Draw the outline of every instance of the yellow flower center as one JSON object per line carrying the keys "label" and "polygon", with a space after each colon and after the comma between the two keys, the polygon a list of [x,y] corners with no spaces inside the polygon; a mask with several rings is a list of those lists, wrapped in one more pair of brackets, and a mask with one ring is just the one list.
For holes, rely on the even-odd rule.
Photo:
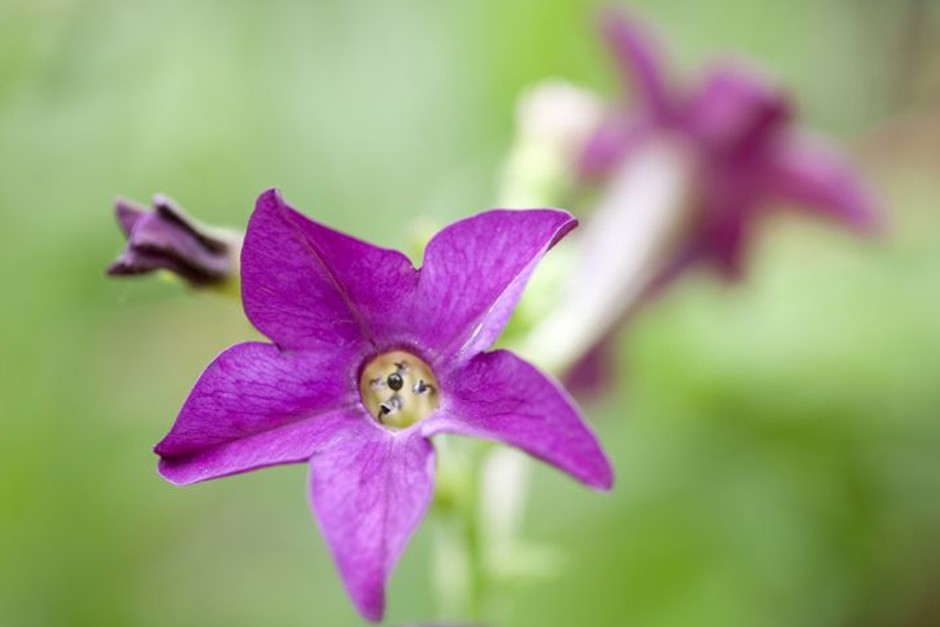
{"label": "yellow flower center", "polygon": [[370,413],[380,424],[393,429],[407,428],[430,415],[439,405],[439,388],[436,379],[429,366],[422,360],[404,351],[394,351],[379,355],[370,361],[363,370],[360,381],[360,393],[363,401]]}

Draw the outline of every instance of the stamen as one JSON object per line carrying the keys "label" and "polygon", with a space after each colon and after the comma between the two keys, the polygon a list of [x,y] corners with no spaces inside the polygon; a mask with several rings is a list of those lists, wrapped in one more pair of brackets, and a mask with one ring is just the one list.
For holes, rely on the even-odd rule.
{"label": "stamen", "polygon": [[401,411],[403,404],[401,397],[397,395],[392,397],[387,401],[382,403],[380,406],[380,417],[384,417]]}

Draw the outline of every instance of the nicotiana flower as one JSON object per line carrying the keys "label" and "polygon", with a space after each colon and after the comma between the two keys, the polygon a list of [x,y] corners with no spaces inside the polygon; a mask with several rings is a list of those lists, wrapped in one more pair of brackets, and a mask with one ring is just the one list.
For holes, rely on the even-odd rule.
{"label": "nicotiana flower", "polygon": [[528,363],[504,350],[484,352],[500,334],[538,260],[577,223],[569,214],[558,210],[490,211],[455,223],[438,233],[426,247],[423,266],[416,270],[404,255],[357,240],[312,221],[286,205],[275,190],[261,195],[250,221],[242,253],[242,294],[246,316],[272,343],[249,342],[226,349],[201,375],[168,435],[156,447],[161,475],[175,484],[186,484],[278,464],[309,462],[312,507],[354,603],[365,617],[376,621],[383,615],[385,583],[406,543],[424,513],[432,493],[434,453],[429,437],[447,432],[511,444],[600,490],[610,488],[613,473],[598,443],[564,390]]}
{"label": "nicotiana flower", "polygon": [[117,276],[138,275],[160,270],[172,272],[195,286],[220,286],[236,279],[238,274],[238,257],[242,238],[233,231],[202,225],[190,217],[177,205],[165,196],[155,195],[152,210],[133,202],[122,200],[116,201],[116,215],[119,226],[127,238],[127,245],[118,258],[108,267],[108,274]]}
{"label": "nicotiana flower", "polygon": [[754,70],[742,64],[728,61],[706,72],[700,85],[689,92],[674,84],[664,72],[664,59],[650,33],[623,13],[611,9],[602,15],[601,30],[625,87],[634,95],[634,106],[617,108],[589,140],[581,161],[582,175],[591,180],[614,178],[624,162],[636,157],[651,140],[672,138],[689,153],[697,172],[689,194],[690,228],[674,252],[672,267],[662,269],[669,275],[690,262],[711,260],[727,278],[740,277],[749,229],[758,213],[777,202],[801,206],[817,215],[836,219],[863,233],[871,233],[877,223],[871,197],[843,156],[823,139],[793,128],[792,109],[785,95]]}
{"label": "nicotiana flower", "polygon": [[568,381],[583,389],[607,378],[605,346],[627,315],[695,263],[712,263],[729,279],[741,277],[751,227],[762,213],[780,203],[803,207],[814,214],[841,221],[861,233],[872,233],[877,223],[872,199],[844,157],[821,138],[793,128],[793,116],[786,97],[756,72],[731,61],[709,70],[698,87],[689,91],[670,82],[663,70],[662,56],[649,32],[623,13],[611,10],[602,15],[601,28],[626,88],[635,95],[635,106],[619,105],[607,114],[586,144],[578,165],[583,183],[598,188],[597,204],[578,240],[581,261],[561,302],[529,337],[523,353],[539,355],[539,364],[568,374]]}

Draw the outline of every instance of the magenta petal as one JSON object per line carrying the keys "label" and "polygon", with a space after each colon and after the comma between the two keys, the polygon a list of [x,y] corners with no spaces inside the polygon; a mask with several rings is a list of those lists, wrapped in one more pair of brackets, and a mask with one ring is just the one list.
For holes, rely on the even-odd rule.
{"label": "magenta petal", "polygon": [[384,611],[386,582],[398,559],[425,512],[432,494],[434,457],[431,444],[415,429],[394,433],[364,421],[348,429],[325,450],[315,455],[311,461],[311,498],[314,511],[349,593],[360,612],[371,621],[381,620]]}
{"label": "magenta petal", "polygon": [[708,238],[712,247],[710,253],[718,271],[726,281],[733,282],[741,279],[744,273],[744,269],[746,237],[746,221],[750,216],[743,214],[739,218],[712,224],[708,231]]}
{"label": "magenta petal", "polygon": [[147,209],[133,202],[121,199],[117,199],[115,206],[115,212],[118,223],[121,230],[126,237],[130,237],[134,227],[140,219],[144,217],[147,213]]}
{"label": "magenta petal", "polygon": [[597,397],[611,385],[617,374],[616,356],[610,338],[606,337],[592,348],[564,374],[563,379],[564,387],[580,400]]}
{"label": "magenta petal", "polygon": [[442,387],[447,399],[440,411],[422,424],[425,435],[447,432],[493,440],[514,446],[565,471],[586,484],[599,489],[610,489],[613,481],[612,469],[598,441],[562,388],[528,363],[509,352],[501,350],[478,355],[463,367],[453,371]]}
{"label": "magenta petal", "polygon": [[687,129],[709,148],[722,154],[733,154],[740,158],[746,156],[744,152],[764,145],[770,138],[775,130],[782,127],[790,117],[789,105],[785,96],[760,74],[744,66],[727,64],[718,67],[707,75],[702,87],[688,105],[685,122]]}
{"label": "magenta petal", "polygon": [[657,117],[669,117],[672,113],[672,102],[666,86],[663,55],[652,33],[637,20],[629,16],[623,11],[611,8],[603,12],[600,21],[600,30],[628,88],[634,89],[640,101],[639,105]]}
{"label": "magenta petal", "polygon": [[297,212],[285,204],[276,190],[269,190],[260,196],[250,221],[242,255],[243,302],[247,316],[259,330],[282,347],[333,350],[339,347],[369,343],[376,347],[390,330],[403,326],[399,319],[405,302],[410,298],[417,280],[417,272],[405,256],[395,251],[380,248],[325,227]]}
{"label": "magenta petal", "polygon": [[873,198],[844,156],[834,147],[820,138],[803,135],[798,135],[790,138],[778,148],[775,160],[771,163],[767,183],[767,190],[770,195],[780,200],[808,206],[816,213],[843,221],[863,233],[873,233],[879,226]]}
{"label": "magenta petal", "polygon": [[355,372],[349,372],[348,359],[341,351],[317,353],[283,353],[276,346],[262,343],[243,343],[226,350],[205,370],[184,404],[170,432],[154,449],[161,456],[160,473],[172,483],[186,484],[272,465],[307,461],[338,429],[348,427],[350,409],[358,398],[354,383]]}
{"label": "magenta petal", "polygon": [[534,209],[525,211],[493,210],[456,222],[439,232],[429,243],[426,249],[411,320],[422,345],[427,347],[432,359],[469,356],[490,346],[505,326],[530,276],[541,257],[562,237],[577,225],[577,220],[563,210]]}

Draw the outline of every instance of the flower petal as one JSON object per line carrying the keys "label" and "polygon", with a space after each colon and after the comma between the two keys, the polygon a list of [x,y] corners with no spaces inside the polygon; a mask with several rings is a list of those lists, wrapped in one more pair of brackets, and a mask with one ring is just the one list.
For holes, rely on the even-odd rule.
{"label": "flower petal", "polygon": [[263,343],[243,343],[226,350],[205,370],[184,404],[170,432],[154,449],[161,456],[160,473],[175,484],[186,484],[272,465],[307,461],[338,429],[352,420],[360,420],[361,416],[348,417],[357,399],[354,382],[355,372],[350,372],[346,355],[340,351],[317,353],[283,353],[275,346]]}
{"label": "flower petal", "polygon": [[116,204],[116,214],[120,228],[128,238],[128,243],[121,255],[108,269],[108,274],[117,276],[143,274],[158,270],[167,270],[180,276],[196,286],[222,283],[235,274],[234,259],[239,244],[237,235],[200,225],[167,198],[159,195],[154,198],[153,211],[148,211],[140,205],[119,199]]}
{"label": "flower petal", "polygon": [[375,347],[389,330],[401,327],[402,304],[411,296],[417,279],[417,272],[406,257],[398,252],[377,247],[327,228],[297,212],[285,204],[276,190],[271,189],[260,196],[250,221],[242,254],[243,301],[247,317],[263,333],[284,348],[317,348],[333,350],[338,346],[361,345],[367,341]]}
{"label": "flower petal", "polygon": [[847,160],[837,149],[821,138],[807,135],[799,135],[790,138],[779,147],[775,159],[771,164],[767,182],[768,194],[780,200],[809,206],[820,214],[843,221],[863,233],[870,234],[878,230],[879,222],[872,196]]}
{"label": "flower petal", "polygon": [[685,124],[688,130],[710,150],[720,156],[732,155],[738,159],[753,157],[790,119],[790,108],[785,95],[760,73],[743,65],[727,63],[717,67],[706,75],[702,86],[689,103],[685,115]]}
{"label": "flower petal", "polygon": [[457,222],[440,231],[429,243],[425,252],[411,322],[430,357],[439,361],[453,357],[469,356],[491,345],[505,326],[537,262],[558,240],[578,224],[568,212],[548,209],[528,210],[493,210]]}
{"label": "flower petal", "polygon": [[122,199],[118,199],[115,204],[115,213],[119,226],[125,237],[130,237],[134,227],[139,220],[145,216],[147,212],[146,208],[134,202]]}
{"label": "flower petal", "polygon": [[590,486],[601,489],[610,489],[613,481],[612,469],[595,436],[579,414],[572,401],[559,386],[527,362],[507,351],[501,350],[478,355],[462,368],[455,369],[441,387],[447,400],[438,413],[421,423],[426,436],[444,432],[495,440],[517,447],[557,467]]}
{"label": "flower petal", "polygon": [[668,117],[672,115],[672,100],[667,88],[664,67],[664,56],[651,32],[640,22],[619,9],[610,9],[602,13],[600,21],[600,31],[617,65],[622,78],[629,88],[634,89],[639,99],[640,107],[648,110],[656,117]]}
{"label": "flower petal", "polygon": [[588,352],[565,373],[562,379],[565,388],[580,400],[596,398],[608,389],[618,373],[618,366],[616,362],[616,354],[609,335],[592,347]]}
{"label": "flower petal", "polygon": [[[725,280],[731,282],[742,279],[753,224],[761,212],[765,198],[762,194],[760,172],[761,162],[742,161],[734,168],[723,164],[709,172],[703,179],[700,195],[700,224],[689,239],[680,247],[674,260],[680,264],[685,261],[710,261]],[[676,265],[668,272],[674,275],[680,266]]]}
{"label": "flower petal", "polygon": [[374,423],[363,421],[346,431],[325,450],[315,455],[311,461],[311,498],[314,511],[348,591],[359,611],[371,621],[381,620],[384,611],[386,583],[401,553],[425,512],[432,494],[434,457],[431,445],[416,428],[393,434]]}

